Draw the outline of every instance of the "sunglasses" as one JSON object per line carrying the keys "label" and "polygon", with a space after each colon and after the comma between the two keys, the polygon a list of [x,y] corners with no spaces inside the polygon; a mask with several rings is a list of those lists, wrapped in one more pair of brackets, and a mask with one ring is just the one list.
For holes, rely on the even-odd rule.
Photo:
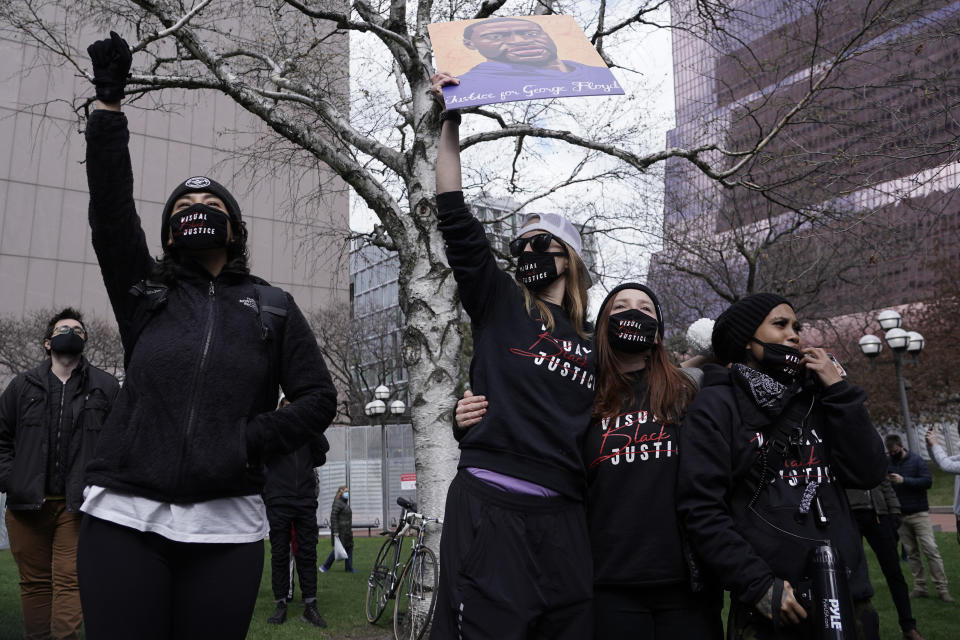
{"label": "sunglasses", "polygon": [[556,239],[559,243],[561,241],[553,235],[547,232],[543,232],[529,237],[519,237],[510,242],[510,252],[513,257],[519,257],[529,243],[533,251],[543,254],[564,256],[567,255],[565,249],[561,252],[550,252],[549,249],[552,241]]}

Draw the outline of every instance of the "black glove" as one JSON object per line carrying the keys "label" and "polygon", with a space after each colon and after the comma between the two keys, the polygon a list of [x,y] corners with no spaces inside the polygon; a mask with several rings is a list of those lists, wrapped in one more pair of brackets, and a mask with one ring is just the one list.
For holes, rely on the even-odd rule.
{"label": "black glove", "polygon": [[900,527],[902,523],[902,519],[900,515],[891,515],[890,518],[891,525],[895,534]]}
{"label": "black glove", "polygon": [[124,90],[132,61],[132,55],[126,41],[116,33],[111,30],[109,39],[96,41],[87,48],[93,67],[93,73],[97,99],[104,103],[119,103],[125,95]]}

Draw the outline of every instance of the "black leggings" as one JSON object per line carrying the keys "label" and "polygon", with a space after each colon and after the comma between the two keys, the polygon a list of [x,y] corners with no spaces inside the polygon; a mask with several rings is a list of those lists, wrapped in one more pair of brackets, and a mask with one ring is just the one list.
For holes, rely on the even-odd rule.
{"label": "black leggings", "polygon": [[246,635],[257,597],[264,560],[263,541],[235,544],[187,543],[172,541],[157,534],[142,532],[84,514],[79,536],[77,568],[87,640],[109,640],[135,637],[140,640],[205,639],[242,640]]}

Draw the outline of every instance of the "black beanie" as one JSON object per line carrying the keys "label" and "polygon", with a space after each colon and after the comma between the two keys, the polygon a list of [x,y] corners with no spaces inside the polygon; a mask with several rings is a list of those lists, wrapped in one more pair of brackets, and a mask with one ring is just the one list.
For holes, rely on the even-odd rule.
{"label": "black beanie", "polygon": [[648,287],[642,284],[636,283],[625,283],[616,287],[610,291],[604,300],[599,309],[597,317],[598,324],[606,306],[615,296],[619,292],[625,289],[634,289],[639,290],[645,293],[649,296],[653,303],[658,324],[658,331],[661,339],[663,341],[664,327],[662,311],[657,297],[653,291]]}
{"label": "black beanie", "polygon": [[746,346],[772,309],[781,304],[793,305],[785,298],[775,293],[758,293],[749,295],[732,304],[716,320],[712,334],[712,343],[714,353],[721,365],[744,360]]}
{"label": "black beanie", "polygon": [[239,205],[233,196],[224,186],[209,178],[202,176],[194,176],[177,185],[168,198],[164,207],[161,225],[161,245],[166,250],[169,231],[169,219],[176,201],[182,196],[189,193],[211,193],[224,202],[235,233],[238,235],[241,224],[241,213]]}

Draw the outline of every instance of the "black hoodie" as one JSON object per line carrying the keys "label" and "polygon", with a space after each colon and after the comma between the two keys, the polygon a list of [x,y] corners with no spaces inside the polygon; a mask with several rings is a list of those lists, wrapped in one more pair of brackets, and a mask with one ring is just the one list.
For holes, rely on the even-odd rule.
{"label": "black hoodie", "polygon": [[687,583],[687,573],[675,505],[676,478],[679,459],[678,439],[679,424],[664,425],[651,413],[646,370],[631,374],[634,396],[624,411],[614,417],[594,420],[585,439],[584,461],[587,468],[588,486],[587,514],[594,564],[594,583],[599,584],[661,585]]}
{"label": "black hoodie", "polygon": [[[745,504],[751,498],[748,479],[764,437],[769,437],[771,421],[740,386],[733,383],[730,369],[708,364],[702,389],[688,408],[680,433],[680,474],[678,488],[678,510],[696,552],[740,602],[751,607],[765,594],[775,577],[798,584],[804,576],[809,551],[828,538],[851,573],[849,585],[854,600],[871,596],[873,592],[869,583],[859,533],[847,503],[844,487],[869,489],[880,483],[887,469],[883,446],[864,406],[865,394],[860,388],[842,381],[823,390],[807,387],[794,398],[795,402],[812,403],[798,455],[790,454],[778,461],[781,468],[761,491],[752,510],[734,509],[732,503]],[[818,495],[831,524],[825,528],[817,528],[812,512],[801,516],[798,508],[807,477],[823,479]]]}

